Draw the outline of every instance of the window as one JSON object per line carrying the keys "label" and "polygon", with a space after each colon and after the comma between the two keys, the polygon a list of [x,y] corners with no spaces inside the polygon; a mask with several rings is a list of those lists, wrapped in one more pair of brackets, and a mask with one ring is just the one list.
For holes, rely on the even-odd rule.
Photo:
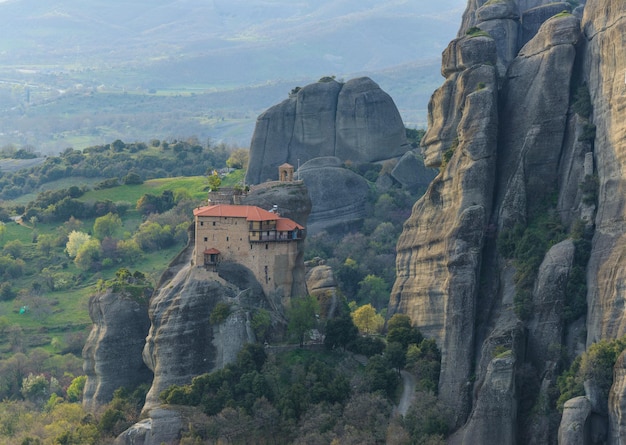
{"label": "window", "polygon": [[214,220],[212,223],[213,226],[216,226],[216,222]]}
{"label": "window", "polygon": [[226,240],[227,241],[229,241],[229,237],[227,235]]}
{"label": "window", "polygon": [[207,242],[208,241],[208,237],[204,237],[204,242]]}
{"label": "window", "polygon": [[203,226],[204,224],[204,223],[202,220],[200,223],[200,226]]}
{"label": "window", "polygon": [[267,250],[269,245],[267,244],[265,244],[265,249]]}

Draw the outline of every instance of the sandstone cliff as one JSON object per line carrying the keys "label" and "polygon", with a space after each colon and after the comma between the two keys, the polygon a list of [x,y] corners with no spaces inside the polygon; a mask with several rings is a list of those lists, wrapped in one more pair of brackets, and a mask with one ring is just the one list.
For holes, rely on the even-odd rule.
{"label": "sandstone cliff", "polygon": [[[573,7],[574,2],[552,2],[541,0],[469,0],[459,35],[444,52],[442,63],[443,84],[433,95],[429,107],[429,126],[422,147],[426,165],[441,170],[424,195],[415,205],[397,245],[397,278],[390,298],[389,313],[405,312],[424,333],[437,339],[443,353],[438,395],[453,411],[451,443],[558,443],[593,443],[608,434],[609,443],[621,443],[623,437],[624,359],[618,360],[609,406],[598,397],[592,381],[585,385],[588,397],[567,403],[562,425],[554,404],[556,378],[567,361],[596,341],[626,335],[622,291],[626,278],[621,262],[626,242],[624,224],[623,128],[626,60],[619,50],[626,24],[626,6],[622,1],[599,0]],[[572,312],[576,290],[571,287],[581,266],[587,275],[587,311]],[[545,249],[531,268],[522,258],[540,245]],[[594,234],[590,259],[587,264],[584,244],[577,239]],[[544,247],[541,239],[548,231],[555,236]],[[494,351],[510,350],[508,362]],[[584,433],[574,438],[575,425],[583,425]],[[585,106],[582,91],[589,91],[590,103]],[[512,250],[506,251],[506,240],[515,239]]]}

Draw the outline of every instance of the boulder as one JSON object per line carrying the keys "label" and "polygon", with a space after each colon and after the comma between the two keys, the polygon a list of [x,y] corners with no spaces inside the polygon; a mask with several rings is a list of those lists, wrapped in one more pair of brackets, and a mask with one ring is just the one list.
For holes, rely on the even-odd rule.
{"label": "boulder", "polygon": [[546,4],[542,4],[535,7],[520,9],[523,11],[522,16],[521,45],[523,45],[535,37],[543,23],[550,18],[564,11],[571,12],[572,9],[570,4],[566,2],[549,2]]}
{"label": "boulder", "polygon": [[510,63],[516,56],[519,49],[518,37],[520,16],[518,6],[514,0],[505,0],[494,2],[487,2],[476,11],[477,21],[477,27],[486,32],[493,38],[496,45],[498,59],[497,64],[500,77],[504,77],[507,69]]}
{"label": "boulder", "polygon": [[558,443],[564,445],[587,445],[589,442],[589,419],[591,415],[591,405],[586,397],[581,396],[569,400],[564,404],[563,413],[559,428],[558,437]]}
{"label": "boulder", "polygon": [[397,109],[391,97],[369,78],[361,77],[342,83],[332,80],[314,83],[300,89],[285,101],[268,109],[258,117],[250,148],[250,159],[246,179],[247,184],[257,184],[277,178],[277,167],[286,162],[295,166],[318,157],[336,156],[342,160],[357,163],[366,163],[389,159],[403,155],[409,148],[406,138],[405,129]]}
{"label": "boulder", "polygon": [[414,191],[427,187],[436,175],[436,171],[425,167],[422,159],[412,150],[405,153],[398,162],[391,172],[391,177],[399,183],[405,188],[409,190]]}
{"label": "boulder", "polygon": [[337,282],[330,266],[324,265],[319,265],[310,269],[306,275],[306,279],[308,294],[316,297],[320,305],[320,310],[323,316],[330,319],[334,316],[337,304]]}
{"label": "boulder", "polygon": [[327,157],[314,159],[302,165],[298,172],[299,177],[304,181],[308,190],[312,205],[311,213],[308,221],[307,232],[312,234],[338,227],[344,227],[359,223],[365,215],[365,206],[369,190],[368,182],[356,173],[344,167],[340,159],[335,157]]}
{"label": "boulder", "polygon": [[569,239],[552,246],[545,256],[540,266],[534,288],[531,315],[528,324],[528,359],[543,373],[543,368],[546,364],[555,360],[554,353],[554,347],[563,338],[564,332],[563,314],[566,297],[566,289],[568,277],[573,264],[575,248],[573,241]]}
{"label": "boulder", "polygon": [[515,377],[515,358],[510,350],[494,358],[489,364],[484,382],[479,390],[478,402],[472,412],[469,420],[464,430],[450,441],[451,444],[468,445],[476,444],[491,445],[514,445],[516,433],[515,428],[517,416],[517,401]]}
{"label": "boulder", "polygon": [[180,439],[181,431],[183,427],[183,420],[179,413],[171,409],[155,408],[150,411],[150,417],[143,420],[135,424],[118,436],[113,443],[113,445],[155,445],[179,443]]}

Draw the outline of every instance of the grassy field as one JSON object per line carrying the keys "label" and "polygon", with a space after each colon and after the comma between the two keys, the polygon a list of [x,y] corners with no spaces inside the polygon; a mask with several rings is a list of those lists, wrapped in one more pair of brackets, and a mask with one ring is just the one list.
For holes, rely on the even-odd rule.
{"label": "grassy field", "polygon": [[[24,338],[27,349],[37,347],[53,350],[53,343],[76,332],[86,333],[90,329],[91,323],[88,311],[89,297],[95,293],[94,285],[101,279],[111,279],[120,266],[104,269],[96,273],[80,271],[61,246],[54,247],[48,259],[43,259],[33,240],[38,236],[57,233],[60,225],[27,221],[22,224],[12,222],[6,223],[4,236],[0,240],[0,248],[4,248],[7,243],[17,240],[21,243],[22,257],[25,262],[25,271],[21,277],[11,280],[11,286],[18,295],[9,301],[0,301],[0,329],[8,327],[19,330]],[[185,190],[199,202],[206,197],[207,180],[204,176],[157,179],[150,180],[138,185],[124,185],[108,189],[87,191],[80,200],[87,201],[110,200],[114,202],[125,201],[131,203],[131,207],[122,218],[122,238],[130,237],[144,220],[133,205],[145,193],[158,195],[167,190]],[[144,255],[141,260],[129,267],[131,271],[141,271],[156,283],[171,261],[185,245],[178,244],[171,247]],[[44,267],[59,266],[63,272],[79,278],[74,286],[60,291],[51,291],[44,289],[33,292],[33,283],[39,279]],[[64,188],[78,184],[75,180],[62,180],[47,184],[45,190]],[[7,335],[0,338],[0,359],[12,353]],[[241,181],[243,171],[235,171],[224,180],[225,185]],[[91,232],[95,219],[82,220],[82,231]],[[27,202],[27,198],[22,198],[23,203]],[[32,193],[31,199],[37,195]],[[28,310],[20,310],[27,306]]]}
{"label": "grassy field", "polygon": [[143,184],[133,185],[123,185],[109,189],[95,190],[88,191],[79,199],[82,201],[110,200],[114,202],[123,201],[129,202],[134,204],[139,198],[145,194],[159,195],[166,190],[185,190],[191,194],[192,198],[201,200],[205,198],[208,188],[207,178],[203,176],[197,176],[195,177],[162,178],[145,181]]}

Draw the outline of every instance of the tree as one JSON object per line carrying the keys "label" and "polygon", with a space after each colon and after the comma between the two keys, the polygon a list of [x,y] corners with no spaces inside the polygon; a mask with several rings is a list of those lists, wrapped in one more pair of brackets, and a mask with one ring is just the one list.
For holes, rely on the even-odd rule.
{"label": "tree", "polygon": [[288,320],[288,333],[293,337],[298,339],[300,346],[304,345],[305,334],[310,330],[316,326],[316,314],[318,307],[317,300],[312,296],[305,297],[291,299],[291,306],[287,311],[286,316]]}
{"label": "tree", "polygon": [[117,246],[116,253],[120,260],[124,263],[133,264],[139,260],[142,256],[142,251],[138,244],[133,238],[129,240],[121,240],[117,242]]}
{"label": "tree", "polygon": [[248,164],[249,158],[249,151],[243,148],[239,148],[232,151],[229,158],[226,161],[226,165],[231,168],[240,169],[246,169]]}
{"label": "tree", "polygon": [[358,292],[359,283],[362,279],[363,275],[356,261],[349,257],[348,257],[342,265],[337,270],[336,277],[339,283],[341,289],[347,298],[355,298]]}
{"label": "tree", "polygon": [[131,172],[122,178],[122,182],[127,185],[138,185],[143,183],[143,180],[139,174],[132,172]]}
{"label": "tree", "polygon": [[259,309],[253,316],[251,321],[251,325],[256,337],[257,341],[265,341],[271,327],[271,316],[268,310],[263,309]]}
{"label": "tree", "polygon": [[356,341],[358,337],[358,329],[355,325],[349,313],[342,313],[338,318],[329,319],[326,324],[324,343],[327,349],[332,349],[336,347],[342,347],[345,352],[346,347]]}
{"label": "tree", "polygon": [[77,267],[82,270],[87,270],[91,269],[94,265],[101,257],[102,251],[100,243],[97,239],[89,239],[87,242],[83,243],[78,251],[74,260]]}
{"label": "tree", "polygon": [[81,248],[84,244],[90,240],[91,236],[86,233],[74,230],[68,234],[68,240],[66,244],[66,251],[71,258],[75,258]]}
{"label": "tree", "polygon": [[368,335],[381,331],[384,324],[384,320],[382,316],[376,312],[376,309],[371,304],[367,304],[356,309],[352,314],[352,318],[355,324],[361,333]]}
{"label": "tree", "polygon": [[391,366],[397,370],[398,374],[400,374],[400,370],[405,366],[406,362],[406,352],[401,343],[396,342],[392,342],[387,344],[385,351],[385,356]]}
{"label": "tree", "polygon": [[217,171],[214,170],[212,174],[208,176],[208,182],[210,191],[216,191],[218,190],[220,186],[222,181],[217,172]]}
{"label": "tree", "polygon": [[363,303],[367,302],[372,304],[374,307],[379,308],[384,307],[389,300],[389,291],[386,283],[382,278],[372,274],[368,274],[363,280],[358,283],[359,289],[357,296],[358,300]]}
{"label": "tree", "polygon": [[7,242],[4,247],[3,250],[4,253],[10,255],[14,259],[22,258],[23,244],[21,241],[16,239],[17,240],[12,240]]}
{"label": "tree", "polygon": [[409,344],[415,344],[419,345],[422,341],[424,337],[419,330],[411,325],[411,321],[409,316],[404,314],[394,314],[388,322],[387,325],[387,343],[396,342],[401,343],[406,353]]}
{"label": "tree", "polygon": [[37,250],[46,258],[50,256],[50,253],[55,242],[56,236],[49,234],[43,234],[38,237],[37,242]]}
{"label": "tree", "polygon": [[399,380],[397,373],[391,369],[389,369],[387,361],[380,355],[376,355],[370,358],[365,368],[365,374],[366,380],[372,392],[382,390],[388,397],[392,397]]}
{"label": "tree", "polygon": [[68,401],[73,402],[77,402],[81,400],[83,391],[86,381],[87,377],[83,375],[74,378],[69,386],[66,391],[68,397]]}
{"label": "tree", "polygon": [[118,230],[122,228],[122,222],[120,217],[116,214],[110,212],[104,216],[97,218],[94,223],[93,230],[94,235],[97,239],[102,240],[107,237],[112,237]]}

